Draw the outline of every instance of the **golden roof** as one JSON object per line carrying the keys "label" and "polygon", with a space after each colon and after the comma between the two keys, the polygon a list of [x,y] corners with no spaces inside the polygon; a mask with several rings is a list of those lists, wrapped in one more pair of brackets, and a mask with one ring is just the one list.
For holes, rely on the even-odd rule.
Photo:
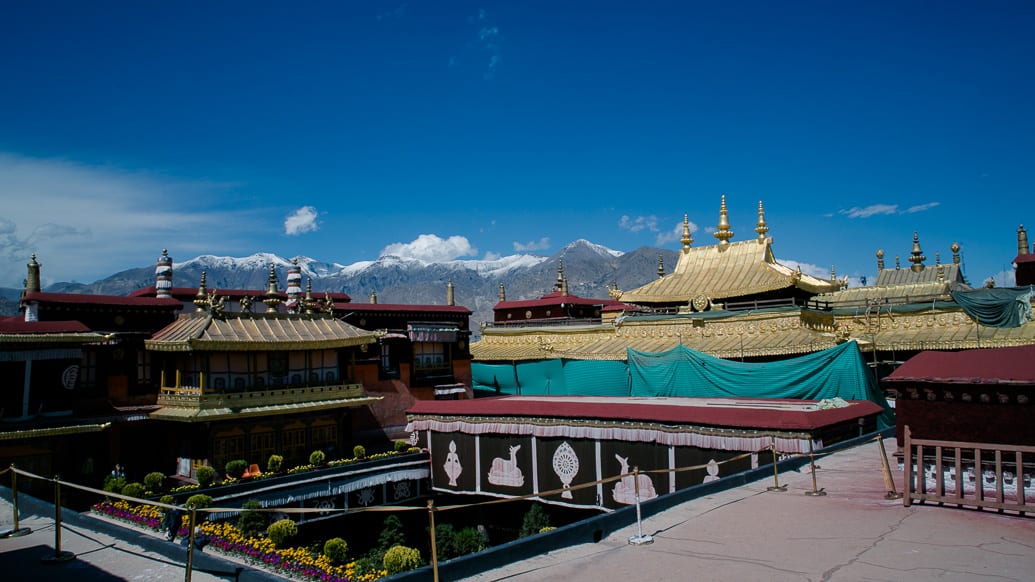
{"label": "golden roof", "polygon": [[248,417],[260,417],[311,412],[348,407],[366,406],[380,401],[383,397],[362,397],[358,398],[333,399],[285,404],[276,404],[237,408],[224,407],[216,408],[183,407],[171,406],[164,407],[150,414],[151,419],[156,419],[180,422],[203,422],[233,418],[238,419]]}
{"label": "golden roof", "polygon": [[177,320],[144,342],[147,349],[159,351],[228,351],[325,349],[374,343],[377,337],[376,333],[363,330],[327,315],[226,314],[221,316],[214,316],[209,312],[196,312],[181,315]]}

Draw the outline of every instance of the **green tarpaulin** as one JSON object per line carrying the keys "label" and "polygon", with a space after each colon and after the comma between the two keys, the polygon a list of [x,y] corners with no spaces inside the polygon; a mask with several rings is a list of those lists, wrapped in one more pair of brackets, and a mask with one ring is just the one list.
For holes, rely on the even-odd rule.
{"label": "green tarpaulin", "polygon": [[969,291],[951,292],[952,297],[968,315],[981,325],[1000,328],[1009,328],[1018,327],[1023,324],[1034,319],[1031,303],[1032,298],[1035,293],[1035,287],[1029,287],[976,289]]}

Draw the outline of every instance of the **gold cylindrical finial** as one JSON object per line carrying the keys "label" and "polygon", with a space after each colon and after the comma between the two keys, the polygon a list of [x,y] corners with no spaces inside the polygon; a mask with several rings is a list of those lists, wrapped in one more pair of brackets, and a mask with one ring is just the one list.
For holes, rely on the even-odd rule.
{"label": "gold cylindrical finial", "polygon": [[878,272],[884,270],[884,262],[883,260],[884,256],[884,252],[881,248],[876,251],[877,262],[877,266]]}
{"label": "gold cylindrical finial", "polygon": [[554,290],[558,292],[565,292],[565,279],[563,265],[563,259],[559,259],[558,264],[557,274],[557,278],[554,285]]}
{"label": "gold cylindrical finial", "polygon": [[447,294],[446,302],[448,306],[454,306],[455,304],[454,299],[455,295],[455,288],[453,283],[451,279],[447,282]]}
{"label": "gold cylindrical finial", "polygon": [[501,302],[506,301],[506,295],[504,283],[500,282],[502,283],[499,284],[498,299]]}
{"label": "gold cylindrical finial", "polygon": [[960,264],[960,254],[959,256],[960,245],[955,242],[949,247],[953,254],[953,264],[957,265]]}
{"label": "gold cylindrical finial", "polygon": [[274,263],[271,263],[269,268],[268,283],[268,287],[266,295],[262,302],[267,305],[269,310],[275,310],[278,305],[282,303],[277,289],[278,279],[275,271],[275,267]]}
{"label": "gold cylindrical finial", "polygon": [[40,266],[35,253],[32,253],[30,262],[27,265],[27,275],[25,291],[28,292],[41,292]]}
{"label": "gold cylindrical finial", "polygon": [[200,311],[207,303],[207,272],[202,270],[198,290],[193,301]]}
{"label": "gold cylindrical finial", "polygon": [[690,231],[688,218],[688,214],[684,214],[683,229],[681,240],[683,251],[685,252],[689,251],[694,240],[693,239]]}
{"label": "gold cylindrical finial", "polygon": [[909,260],[912,264],[910,268],[913,272],[920,272],[924,270],[923,262],[927,259],[922,253],[918,240],[918,235],[916,231],[914,231],[913,242],[913,246]]}
{"label": "gold cylindrical finial", "polygon": [[757,233],[759,242],[763,242],[766,240],[769,229],[765,221],[763,205],[762,201],[759,201],[758,212],[758,222],[755,231]]}
{"label": "gold cylindrical finial", "polygon": [[720,216],[716,232],[712,235],[719,240],[718,246],[722,247],[729,244],[729,239],[733,237],[734,233],[730,229],[725,198],[724,193],[721,198]]}
{"label": "gold cylindrical finial", "polygon": [[901,268],[900,265],[900,257],[896,255],[895,260],[895,269],[898,270]]}
{"label": "gold cylindrical finial", "polygon": [[378,302],[378,298],[376,292],[372,291],[371,292],[369,298],[369,303],[372,304],[377,304]]}
{"label": "gold cylindrical finial", "polygon": [[658,266],[657,273],[659,278],[663,278],[665,275],[663,260],[663,256],[659,254],[658,261]]}
{"label": "gold cylindrical finial", "polygon": [[1021,224],[1018,229],[1017,233],[1018,247],[1018,255],[1025,255],[1030,254],[1028,241],[1026,232],[1024,228],[1023,224]]}

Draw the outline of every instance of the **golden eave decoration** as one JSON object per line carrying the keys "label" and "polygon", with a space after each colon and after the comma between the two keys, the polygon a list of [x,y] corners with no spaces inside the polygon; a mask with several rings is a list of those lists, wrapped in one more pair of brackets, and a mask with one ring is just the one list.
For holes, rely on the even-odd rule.
{"label": "golden eave decoration", "polygon": [[228,314],[217,316],[207,312],[196,312],[181,315],[178,320],[158,332],[150,339],[145,341],[145,348],[156,351],[231,351],[332,349],[370,344],[377,341],[377,333],[358,328],[328,315]]}
{"label": "golden eave decoration", "polygon": [[334,399],[284,404],[265,405],[239,408],[222,407],[214,408],[181,407],[173,406],[164,407],[150,414],[150,418],[178,422],[204,422],[220,420],[275,416],[371,405],[381,401],[384,397],[362,397],[360,398]]}

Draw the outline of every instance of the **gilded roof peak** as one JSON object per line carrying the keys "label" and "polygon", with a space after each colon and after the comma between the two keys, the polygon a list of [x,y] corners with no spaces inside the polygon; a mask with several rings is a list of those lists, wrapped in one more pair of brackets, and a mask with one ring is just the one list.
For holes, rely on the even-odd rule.
{"label": "gilded roof peak", "polygon": [[758,221],[755,230],[759,242],[764,242],[769,229],[765,221],[763,205],[762,201],[760,199],[758,207]]}
{"label": "gilded roof peak", "polygon": [[913,263],[910,269],[914,272],[919,272],[925,269],[923,262],[927,259],[922,253],[918,240],[918,235],[917,231],[914,231],[913,240],[913,247],[911,253],[911,255],[908,260]]}
{"label": "gilded roof peak", "polygon": [[691,235],[689,227],[688,214],[685,213],[684,216],[683,227],[683,231],[681,241],[683,248],[684,252],[688,251],[691,247],[691,245],[694,241]]}
{"label": "gilded roof peak", "polygon": [[712,235],[719,240],[718,245],[720,249],[725,248],[729,243],[729,241],[734,235],[729,223],[725,195],[723,194],[721,198],[720,213],[719,221],[717,227],[717,231]]}

